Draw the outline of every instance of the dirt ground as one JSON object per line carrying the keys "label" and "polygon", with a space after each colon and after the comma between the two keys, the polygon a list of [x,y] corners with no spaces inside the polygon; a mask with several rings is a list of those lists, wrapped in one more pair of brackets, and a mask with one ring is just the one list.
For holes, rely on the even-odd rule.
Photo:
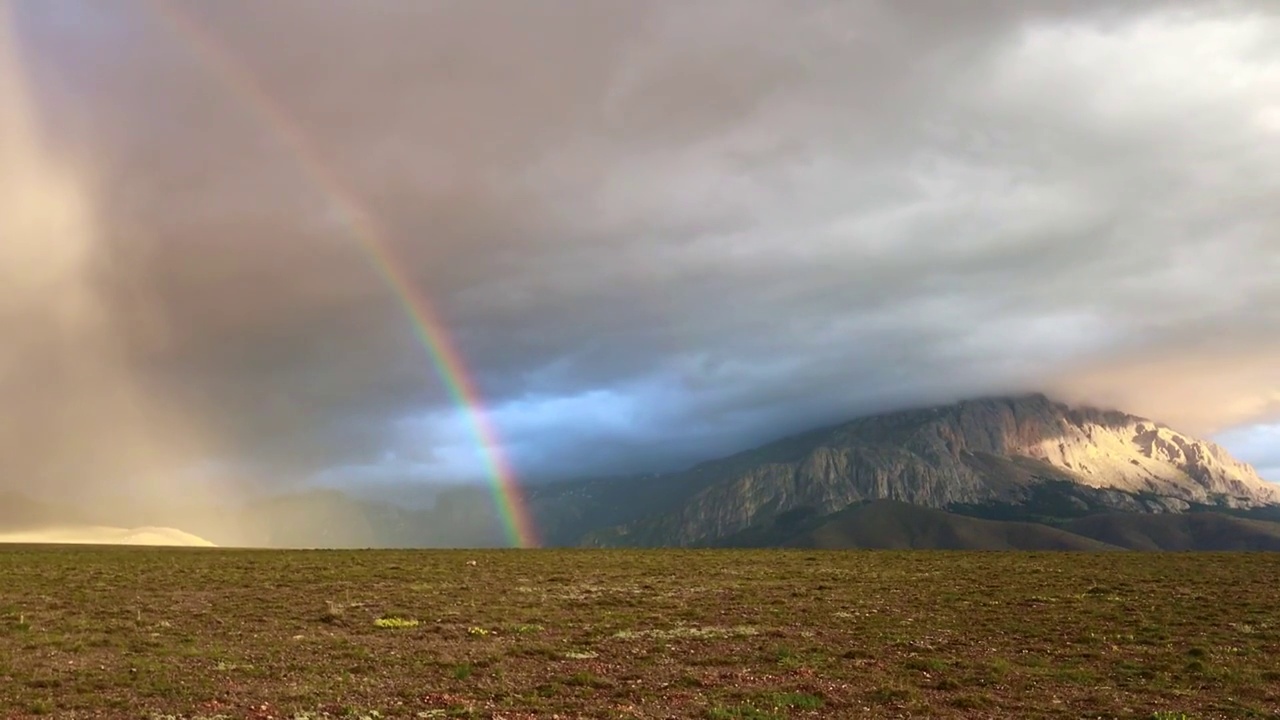
{"label": "dirt ground", "polygon": [[0,718],[577,718],[1186,718],[1280,717],[1280,554],[1072,554],[897,552],[517,550],[503,551],[261,551],[190,548],[0,547]]}

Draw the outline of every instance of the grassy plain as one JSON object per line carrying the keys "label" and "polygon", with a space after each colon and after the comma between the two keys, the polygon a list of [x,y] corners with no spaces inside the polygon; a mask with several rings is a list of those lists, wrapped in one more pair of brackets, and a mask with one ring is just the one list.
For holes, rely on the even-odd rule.
{"label": "grassy plain", "polygon": [[0,718],[578,718],[704,718],[716,720],[835,717],[1192,718],[1280,717],[1280,554],[1139,554],[745,551],[301,551],[10,546],[0,548]]}

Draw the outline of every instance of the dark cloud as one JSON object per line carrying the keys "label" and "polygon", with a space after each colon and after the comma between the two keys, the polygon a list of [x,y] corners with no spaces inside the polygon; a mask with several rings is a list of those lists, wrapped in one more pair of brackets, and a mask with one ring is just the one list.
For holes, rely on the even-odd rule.
{"label": "dark cloud", "polygon": [[[789,3],[780,1],[622,2],[193,2],[10,0],[42,131],[91,207],[93,263],[83,276],[109,319],[129,393],[162,400],[164,422],[142,423],[149,438],[172,426],[184,453],[283,476],[457,477],[475,474],[475,446],[398,305],[316,174],[290,156],[290,142],[304,136],[323,166],[382,227],[398,263],[450,328],[522,470],[528,475],[666,468],[849,414],[996,391],[1048,388],[1080,400],[1130,403],[1207,432],[1276,416],[1280,279],[1280,20],[1272,7],[1258,3],[912,2]],[[219,45],[261,85],[268,104],[222,75],[200,48]],[[42,404],[29,378],[56,371],[48,347],[7,370],[25,386],[21,406]],[[72,446],[80,433],[52,419],[1,439],[53,434]],[[281,109],[296,125],[278,128],[263,119]]]}

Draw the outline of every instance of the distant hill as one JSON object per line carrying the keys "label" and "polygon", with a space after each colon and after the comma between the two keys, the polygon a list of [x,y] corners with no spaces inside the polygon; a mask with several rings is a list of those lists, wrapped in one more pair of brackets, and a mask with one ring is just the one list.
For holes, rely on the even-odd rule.
{"label": "distant hill", "polygon": [[1241,518],[1217,512],[1198,512],[1183,514],[1160,514],[1109,512],[1052,523],[985,519],[894,501],[875,501],[856,504],[836,513],[820,516],[793,513],[781,516],[771,525],[758,527],[717,541],[714,545],[726,547],[797,547],[823,549],[892,549],[1074,551],[1127,550],[1150,551],[1280,551],[1280,522]]}
{"label": "distant hill", "polygon": [[923,549],[946,550],[1096,551],[1120,549],[1115,546],[1056,528],[1037,523],[987,520],[959,515],[898,501],[876,501],[857,505],[825,517],[813,528],[805,529],[780,544],[784,546],[824,549]]}
{"label": "distant hill", "polygon": [[1130,549],[1142,550],[1189,551],[1280,551],[1280,523],[1270,521],[1246,519],[1213,512],[1150,515],[1127,513],[1113,513],[1091,516],[1070,521],[1062,525],[1063,529],[1084,537]]}
{"label": "distant hill", "polygon": [[[147,517],[147,522],[156,523],[161,519],[224,545],[295,548],[321,547],[344,548],[387,547],[429,548],[434,547],[499,547],[507,543],[490,495],[486,488],[467,487],[441,490],[430,508],[412,509],[381,502],[358,499],[336,490],[311,490],[259,498],[221,509],[195,508],[159,510]],[[171,523],[166,518],[178,518]]]}
{"label": "distant hill", "polygon": [[1280,502],[1280,490],[1215,444],[1186,436],[1155,421],[1116,411],[1067,405],[1036,395],[969,400],[945,406],[877,415],[786,438],[750,451],[701,464],[686,471],[633,480],[566,485],[533,506],[540,521],[557,528],[558,537],[590,546],[714,545],[798,512],[821,517],[870,500],[892,500],[994,520],[1054,520],[1112,511],[1139,513],[1183,513],[1196,508],[1243,513],[1262,512]]}
{"label": "distant hill", "polygon": [[45,537],[47,542],[97,542],[80,538],[101,538],[110,543],[138,543],[163,540],[168,544],[200,544],[206,542],[222,546],[297,548],[323,547],[344,548],[385,547],[500,547],[508,543],[487,489],[475,487],[441,489],[430,508],[413,509],[354,498],[334,490],[312,490],[254,498],[238,503],[213,506],[141,506],[136,503],[101,502],[85,508],[50,505],[13,494],[0,497],[0,538],[29,543]]}
{"label": "distant hill", "polygon": [[82,525],[53,527],[37,530],[25,530],[0,532],[0,543],[35,544],[141,545],[147,546],[192,547],[211,547],[215,545],[202,538],[174,528],[160,527],[125,528]]}

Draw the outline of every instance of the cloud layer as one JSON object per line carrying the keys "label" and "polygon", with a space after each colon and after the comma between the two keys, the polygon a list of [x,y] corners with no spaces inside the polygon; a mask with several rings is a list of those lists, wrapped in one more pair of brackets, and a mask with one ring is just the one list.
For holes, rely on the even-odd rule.
{"label": "cloud layer", "polygon": [[[10,0],[44,142],[69,159],[94,211],[92,284],[140,397],[161,398],[185,453],[173,466],[212,462],[260,477],[468,479],[479,471],[475,446],[396,302],[319,178],[289,153],[299,136],[383,228],[399,267],[431,301],[458,343],[521,472],[530,477],[668,468],[811,425],[870,411],[1004,390],[1040,389],[1153,414],[1197,433],[1280,417],[1280,14],[1262,3],[918,3],[858,2],[798,6],[781,0],[495,2],[190,2]],[[6,394],[49,371],[56,347],[7,368]],[[222,75],[201,49],[214,46],[247,68],[267,100]],[[29,428],[75,448],[82,433],[53,418]],[[3,254],[6,274],[28,266]],[[294,126],[263,120],[282,111]],[[33,389],[19,402],[42,405]]]}

